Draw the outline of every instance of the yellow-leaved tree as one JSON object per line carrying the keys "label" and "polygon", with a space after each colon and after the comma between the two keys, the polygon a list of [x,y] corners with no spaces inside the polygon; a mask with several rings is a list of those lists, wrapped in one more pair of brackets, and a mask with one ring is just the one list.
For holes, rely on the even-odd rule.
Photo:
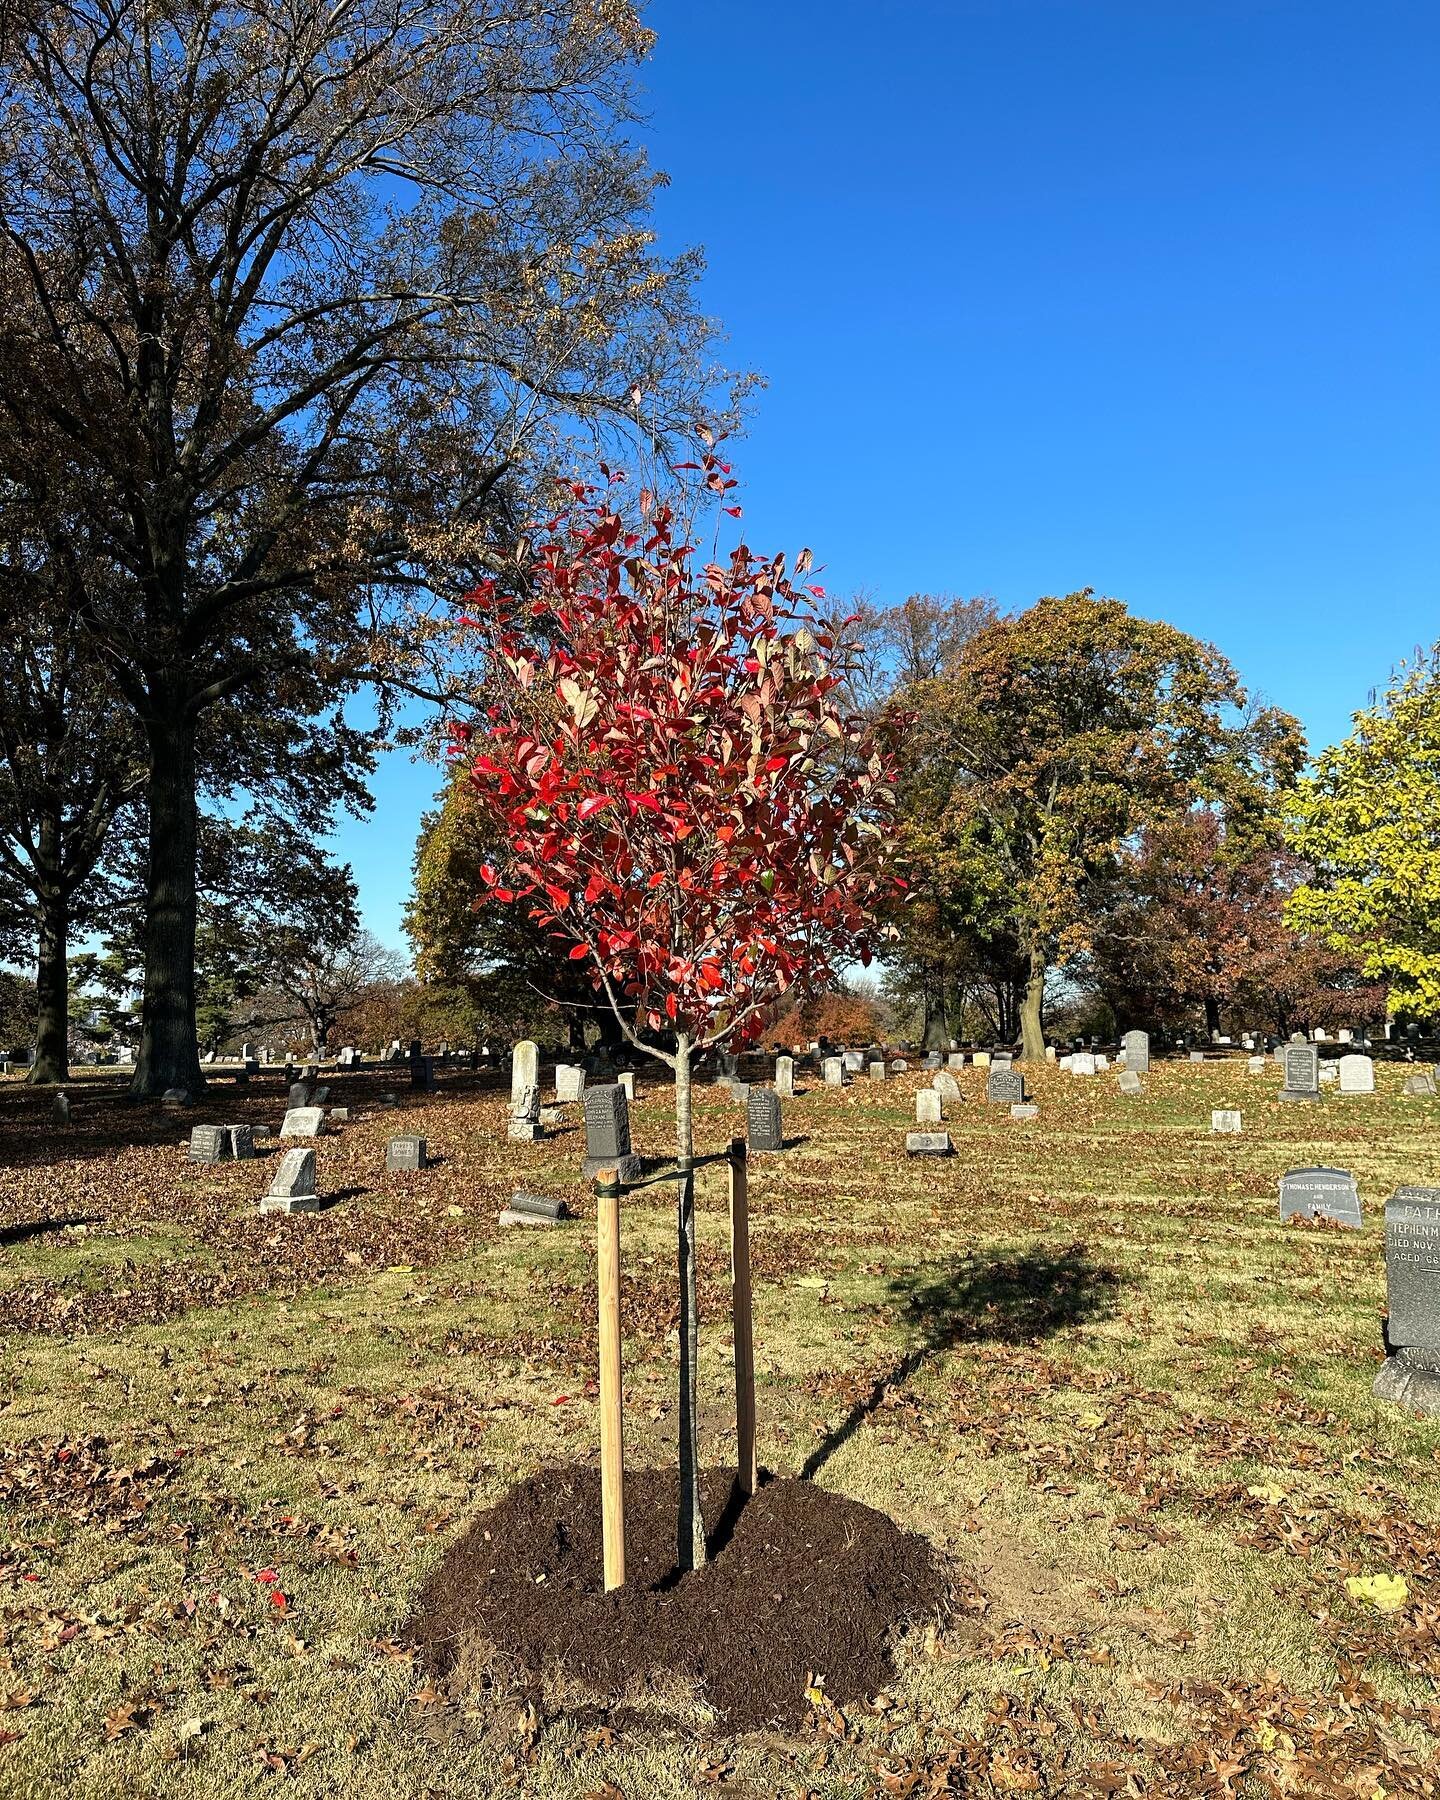
{"label": "yellow-leaved tree", "polygon": [[1355,714],[1351,735],[1322,754],[1293,797],[1289,820],[1289,841],[1313,872],[1289,899],[1288,914],[1297,929],[1316,933],[1357,958],[1367,977],[1388,983],[1390,1013],[1440,1019],[1440,647],[1410,665],[1401,665],[1379,702]]}

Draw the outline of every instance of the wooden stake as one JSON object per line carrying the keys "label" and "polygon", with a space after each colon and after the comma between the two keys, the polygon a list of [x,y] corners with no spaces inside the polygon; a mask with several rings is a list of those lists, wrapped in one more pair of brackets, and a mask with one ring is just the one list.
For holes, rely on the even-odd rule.
{"label": "wooden stake", "polygon": [[606,1592],[624,1585],[625,1576],[623,1407],[619,1297],[619,1209],[620,1187],[617,1170],[604,1170],[596,1180],[599,1374],[599,1388],[604,1584]]}
{"label": "wooden stake", "polygon": [[737,1481],[742,1494],[754,1494],[757,1481],[752,1299],[749,1239],[747,1146],[743,1138],[731,1141],[729,1156],[730,1213],[732,1256],[732,1293],[737,1435]]}

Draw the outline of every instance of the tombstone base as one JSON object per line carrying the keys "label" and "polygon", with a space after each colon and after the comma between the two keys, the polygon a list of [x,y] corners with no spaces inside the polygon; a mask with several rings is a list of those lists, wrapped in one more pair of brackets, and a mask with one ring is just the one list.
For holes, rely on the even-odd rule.
{"label": "tombstone base", "polygon": [[1298,1090],[1281,1089],[1276,1097],[1281,1101],[1288,1102],[1319,1102],[1322,1096],[1317,1092]]}
{"label": "tombstone base", "polygon": [[1433,1417],[1440,1416],[1440,1361],[1433,1352],[1411,1351],[1403,1348],[1387,1357],[1372,1386],[1372,1393],[1377,1398],[1395,1403],[1410,1411]]}
{"label": "tombstone base", "polygon": [[542,1126],[537,1122],[512,1118],[508,1125],[508,1140],[514,1142],[531,1142],[539,1140],[543,1135]]}
{"label": "tombstone base", "polygon": [[640,1180],[643,1174],[643,1166],[640,1158],[634,1154],[624,1157],[588,1157],[584,1160],[582,1172],[587,1179],[592,1178],[607,1170],[616,1169],[620,1183],[630,1183]]}
{"label": "tombstone base", "polygon": [[318,1211],[320,1207],[320,1198],[316,1195],[291,1196],[277,1195],[266,1195],[260,1199],[260,1213],[281,1212],[285,1213]]}

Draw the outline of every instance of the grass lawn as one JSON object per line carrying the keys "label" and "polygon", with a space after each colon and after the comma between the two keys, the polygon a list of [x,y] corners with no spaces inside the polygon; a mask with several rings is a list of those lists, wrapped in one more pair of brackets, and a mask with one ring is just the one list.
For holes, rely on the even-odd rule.
{"label": "grass lawn", "polygon": [[[514,1686],[501,1646],[464,1696],[436,1690],[399,1636],[419,1584],[469,1518],[543,1466],[595,1458],[594,1234],[576,1127],[533,1146],[505,1141],[508,1088],[448,1072],[438,1094],[373,1104],[404,1073],[331,1078],[354,1121],[318,1144],[326,1213],[260,1218],[255,1205],[277,1151],[250,1165],[190,1166],[179,1144],[193,1123],[245,1118],[279,1124],[280,1080],[213,1092],[185,1116],[126,1106],[102,1079],[72,1082],[73,1125],[51,1128],[48,1096],[0,1087],[0,1796],[150,1796],[603,1796],[1011,1793],[1393,1795],[1440,1792],[1440,1428],[1372,1400],[1384,1296],[1383,1200],[1401,1182],[1440,1183],[1440,1102],[1402,1097],[1399,1065],[1380,1065],[1378,1094],[1279,1105],[1280,1070],[1249,1076],[1243,1061],[1156,1065],[1139,1100],[1118,1095],[1114,1078],[1027,1072],[1041,1116],[1025,1124],[983,1101],[983,1073],[964,1071],[951,1161],[905,1161],[919,1075],[808,1092],[785,1107],[791,1150],[751,1162],[760,1461],[833,1487],[929,1537],[953,1566],[954,1608],[901,1643],[894,1686],[871,1707],[816,1707],[804,1732],[731,1737],[691,1692],[599,1696]],[[674,1254],[669,1189],[649,1188],[623,1204],[627,1456],[634,1467],[670,1461],[675,1437]],[[734,1457],[723,1168],[701,1178],[702,1448],[707,1464]],[[1366,1208],[1362,1233],[1278,1224],[1277,1183],[1285,1168],[1315,1162],[1353,1170]],[[565,1230],[501,1232],[495,1214],[517,1185],[566,1194],[582,1216]],[[666,1092],[643,1081],[631,1118],[638,1150],[663,1155],[674,1139]],[[719,1150],[743,1119],[725,1095],[705,1089],[696,1104],[699,1149]],[[386,1137],[420,1131],[441,1164],[419,1175],[383,1174]],[[1403,1576],[1408,1597],[1389,1613],[1347,1591],[1347,1577]],[[1241,1107],[1243,1136],[1210,1136],[1210,1112]]]}

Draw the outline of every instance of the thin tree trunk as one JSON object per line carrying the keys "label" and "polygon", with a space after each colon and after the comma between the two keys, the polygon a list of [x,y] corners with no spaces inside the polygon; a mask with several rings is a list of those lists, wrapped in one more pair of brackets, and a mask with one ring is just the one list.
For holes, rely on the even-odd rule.
{"label": "thin tree trunk", "polygon": [[1219,1034],[1221,1021],[1219,1002],[1215,996],[1207,994],[1204,999],[1205,1024],[1207,1032],[1211,1035],[1212,1039]]}
{"label": "thin tree trunk", "polygon": [[924,996],[923,1049],[934,1050],[948,1048],[949,1027],[945,1004],[943,976],[926,973],[924,980]]}
{"label": "thin tree trunk", "polygon": [[696,1276],[696,1246],[693,1129],[691,1107],[691,1048],[686,1034],[678,1035],[675,1075],[677,1135],[677,1246],[680,1295],[679,1500],[677,1559],[681,1571],[699,1568],[707,1559],[700,1497],[698,1419],[698,1302]]}
{"label": "thin tree trunk", "polygon": [[68,1036],[69,1014],[68,969],[68,902],[63,890],[53,887],[40,898],[37,993],[36,1057],[28,1079],[36,1083],[57,1083],[68,1079]]}
{"label": "thin tree trunk", "polygon": [[130,1093],[137,1097],[153,1097],[175,1087],[197,1095],[203,1087],[196,1034],[195,997],[197,804],[196,799],[194,722],[186,716],[154,722],[150,727],[150,766],[148,782],[149,846],[145,934],[145,964],[141,1043]]}
{"label": "thin tree trunk", "polygon": [[1026,1060],[1040,1062],[1044,1060],[1043,1009],[1045,976],[1046,970],[1043,954],[1036,950],[1031,954],[1029,975],[1026,983],[1021,1009],[1021,1025],[1022,1057]]}

